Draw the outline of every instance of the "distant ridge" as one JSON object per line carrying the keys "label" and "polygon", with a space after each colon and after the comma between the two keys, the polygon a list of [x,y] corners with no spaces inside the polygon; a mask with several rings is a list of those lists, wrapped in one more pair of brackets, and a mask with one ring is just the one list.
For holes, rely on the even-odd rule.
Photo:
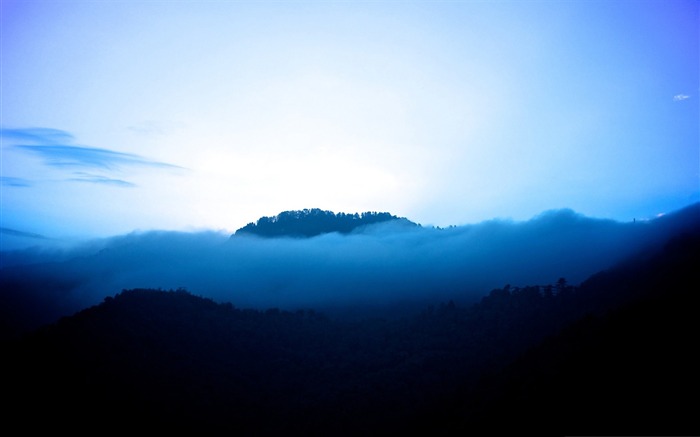
{"label": "distant ridge", "polygon": [[387,212],[340,213],[314,208],[309,209],[285,211],[273,217],[265,216],[235,231],[233,236],[248,235],[255,235],[265,237],[285,237],[306,238],[334,232],[345,234],[350,233],[361,227],[384,222],[395,221],[400,221],[411,226],[419,226],[405,218],[393,215]]}
{"label": "distant ridge", "polygon": [[690,397],[699,391],[695,292],[700,284],[696,261],[700,253],[700,230],[697,226],[670,239],[663,247],[590,277],[579,286],[570,286],[562,277],[554,287],[533,285],[497,288],[469,307],[450,302],[429,306],[413,316],[392,320],[370,317],[357,322],[336,321],[313,309],[288,310],[243,308],[190,294],[187,290],[130,289],[105,298],[103,302],[11,341],[3,342],[4,395],[11,400],[5,408],[6,426],[41,426],[26,422],[28,415],[51,418],[52,430],[76,430],[75,411],[117,431],[178,432],[199,435],[280,436],[331,436],[429,435],[439,437],[470,435],[690,435],[697,436],[697,404]]}

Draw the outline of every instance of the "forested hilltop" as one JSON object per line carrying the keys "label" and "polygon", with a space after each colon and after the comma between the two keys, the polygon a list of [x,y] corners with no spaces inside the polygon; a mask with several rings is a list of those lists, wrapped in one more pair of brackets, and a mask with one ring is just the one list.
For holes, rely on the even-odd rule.
{"label": "forested hilltop", "polygon": [[275,216],[270,217],[266,216],[248,224],[235,232],[233,236],[242,235],[255,235],[265,237],[289,237],[306,238],[333,232],[347,234],[365,226],[390,221],[398,221],[411,226],[418,225],[404,218],[393,215],[387,212],[340,213],[314,208],[309,209],[285,211]]}
{"label": "forested hilltop", "polygon": [[[295,311],[246,309],[200,297],[187,291],[127,290],[96,305],[6,345],[4,393],[11,401],[7,416],[8,421],[33,415],[50,419],[53,431],[89,429],[90,418],[115,430],[141,429],[146,432],[234,433],[238,435],[400,435],[416,432],[423,435],[680,435],[698,435],[695,395],[700,388],[697,371],[694,291],[700,286],[696,261],[700,254],[700,231],[679,235],[656,253],[646,253],[572,287],[563,277],[549,285],[505,286],[493,290],[477,304],[462,306],[448,301],[402,319],[367,318],[356,322],[341,322],[311,309]],[[22,422],[28,432],[34,423]],[[75,422],[76,411],[85,418]]]}

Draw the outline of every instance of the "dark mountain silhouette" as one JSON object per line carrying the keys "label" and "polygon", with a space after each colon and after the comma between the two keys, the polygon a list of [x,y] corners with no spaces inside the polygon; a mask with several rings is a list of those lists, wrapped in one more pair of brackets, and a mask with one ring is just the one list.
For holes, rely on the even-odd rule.
{"label": "dark mountain silhouette", "polygon": [[697,341],[697,292],[700,288],[700,271],[696,262],[700,257],[700,230],[687,233],[670,241],[660,253],[642,255],[613,269],[592,276],[573,293],[568,293],[559,310],[550,315],[560,319],[562,328],[522,353],[506,366],[490,369],[481,376],[477,384],[462,387],[426,411],[431,411],[414,423],[417,429],[424,424],[443,424],[441,433],[430,427],[423,429],[435,435],[465,435],[475,429],[488,430],[489,435],[505,435],[527,429],[537,435],[699,435],[700,425],[696,420],[699,403],[694,396],[700,389],[700,358],[694,345]]}
{"label": "dark mountain silhouette", "polygon": [[387,212],[340,213],[314,208],[301,210],[285,211],[273,217],[262,217],[255,222],[250,223],[236,231],[233,236],[248,235],[255,235],[263,237],[286,237],[307,238],[323,234],[336,232],[343,234],[347,234],[369,225],[392,221],[397,221],[409,226],[418,226],[405,218],[398,217]]}
{"label": "dark mountain silhouette", "polygon": [[[418,315],[396,319],[368,318],[354,322],[335,320],[312,310],[291,311],[240,309],[229,303],[218,303],[183,290],[126,290],[76,314],[5,344],[4,391],[11,406],[5,410],[9,428],[21,421],[24,431],[51,421],[52,430],[87,431],[91,422],[120,431],[223,433],[243,435],[390,435],[418,432],[433,435],[502,435],[510,433],[544,435],[697,435],[698,358],[694,352],[696,340],[694,292],[700,283],[696,261],[700,254],[700,228],[673,238],[658,252],[643,254],[572,287],[563,277],[552,285],[506,286],[493,290],[478,303],[464,307],[450,302],[426,308]],[[39,417],[43,420],[26,422],[25,417]]]}
{"label": "dark mountain silhouette", "polygon": [[188,288],[219,302],[234,302],[240,306],[261,309],[276,307],[292,311],[301,308],[314,308],[336,316],[365,315],[370,308],[376,309],[375,315],[404,315],[417,312],[425,306],[451,300],[463,305],[477,301],[491,289],[508,282],[515,284],[544,284],[564,275],[572,284],[579,284],[589,276],[635,253],[655,250],[671,237],[686,229],[693,229],[700,220],[700,202],[683,209],[652,220],[625,223],[587,217],[570,210],[549,211],[523,222],[497,220],[442,229],[408,224],[400,219],[380,222],[344,235],[333,233],[310,238],[262,238],[257,236],[235,237],[217,232],[183,232],[161,231],[135,232],[60,249],[52,246],[0,253],[0,340],[13,337],[98,303],[124,289],[143,288]]}

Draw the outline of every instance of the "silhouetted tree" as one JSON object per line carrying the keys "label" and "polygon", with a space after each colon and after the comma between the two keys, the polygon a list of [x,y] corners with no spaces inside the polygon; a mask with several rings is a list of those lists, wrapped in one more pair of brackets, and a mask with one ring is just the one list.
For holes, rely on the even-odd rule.
{"label": "silhouetted tree", "polygon": [[555,287],[556,287],[557,294],[560,295],[566,293],[567,289],[567,281],[565,278],[561,277],[557,280]]}
{"label": "silhouetted tree", "polygon": [[365,212],[361,214],[356,213],[352,214],[340,213],[336,214],[332,212],[315,208],[311,209],[285,211],[273,217],[262,217],[255,223],[250,223],[236,231],[234,235],[251,234],[266,237],[281,237],[281,236],[306,238],[327,233],[335,232],[346,234],[362,226],[395,220],[400,220],[414,226],[418,226],[404,218],[397,217],[386,212]]}

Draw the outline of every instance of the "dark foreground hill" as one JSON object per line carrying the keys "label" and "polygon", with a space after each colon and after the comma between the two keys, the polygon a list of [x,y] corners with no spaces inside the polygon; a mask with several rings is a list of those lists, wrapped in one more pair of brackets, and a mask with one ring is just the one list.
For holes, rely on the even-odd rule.
{"label": "dark foreground hill", "polygon": [[434,406],[423,422],[430,425],[442,424],[442,435],[466,435],[477,428],[490,435],[505,435],[522,430],[532,430],[541,435],[700,435],[700,423],[697,419],[700,405],[697,395],[700,391],[700,356],[697,352],[700,273],[697,262],[700,257],[700,235],[696,232],[673,240],[659,253],[652,257],[642,258],[594,276],[582,284],[573,296],[571,308],[577,313],[564,318],[573,322],[563,324],[564,328],[526,351],[505,366],[482,373],[477,385],[458,390]]}
{"label": "dark foreground hill", "polygon": [[398,222],[404,225],[418,226],[405,218],[398,217],[387,212],[340,213],[313,208],[300,210],[286,211],[272,217],[262,217],[255,222],[250,223],[234,232],[234,236],[253,235],[264,237],[284,237],[307,238],[323,234],[335,232],[342,234],[347,234],[370,225],[389,222]]}
{"label": "dark foreground hill", "polygon": [[366,319],[360,322],[339,322],[313,311],[249,310],[199,297],[186,291],[130,290],[5,345],[4,365],[5,425],[29,432],[49,426],[53,432],[101,433],[106,431],[185,432],[204,434],[269,435],[397,435],[413,432],[434,435],[505,435],[515,433],[537,435],[698,435],[698,406],[697,309],[694,296],[700,282],[696,261],[700,252],[700,233],[691,233],[672,240],[660,253],[650,254],[595,276],[574,288],[562,278],[555,286],[504,287],[494,290],[474,306],[461,307],[449,302],[400,320]]}

